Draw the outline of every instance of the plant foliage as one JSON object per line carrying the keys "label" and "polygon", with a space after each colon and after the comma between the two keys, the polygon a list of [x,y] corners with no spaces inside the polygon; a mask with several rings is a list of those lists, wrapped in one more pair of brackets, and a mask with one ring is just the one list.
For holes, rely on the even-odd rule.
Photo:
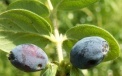
{"label": "plant foliage", "polygon": [[[70,19],[66,21],[69,21],[70,22],[66,24],[63,26],[68,26],[68,24],[72,24],[71,28],[66,29],[66,31],[64,34],[63,32],[59,30],[60,24],[65,22],[61,22],[59,17],[58,17],[61,12],[63,12],[63,15],[66,16],[67,14],[68,13],[64,11],[66,11],[79,10],[88,6],[94,5],[93,3],[100,1],[98,0],[49,0],[45,1],[39,0],[41,1],[31,0],[18,0],[14,2],[13,2],[8,6],[6,11],[2,12],[0,15],[0,50],[8,53],[16,46],[20,44],[27,43],[32,43],[36,45],[37,45],[43,49],[48,48],[50,49],[48,50],[46,50],[50,60],[49,63],[45,69],[41,71],[41,72],[40,76],[57,76],[55,75],[66,76],[68,75],[73,76],[83,76],[83,74],[81,70],[72,66],[69,61],[69,54],[71,49],[76,42],[81,39],[85,37],[94,36],[99,36],[105,39],[109,44],[110,50],[104,60],[105,61],[109,61],[117,58],[120,54],[120,49],[119,45],[117,41],[113,36],[112,34],[111,34],[106,30],[101,27],[96,26],[90,23],[91,24],[81,24],[75,25],[71,23]],[[57,53],[54,60],[53,61],[52,55],[48,53],[51,49],[53,47],[49,47],[51,44],[55,46],[57,48],[53,50],[54,52],[56,51]],[[85,11],[89,12],[86,14],[90,15],[92,14],[88,9],[84,9],[84,13]],[[67,53],[65,54],[66,59],[62,59],[64,58],[63,53]],[[46,4],[48,3],[49,5]],[[63,16],[61,16],[62,17],[63,19]]]}

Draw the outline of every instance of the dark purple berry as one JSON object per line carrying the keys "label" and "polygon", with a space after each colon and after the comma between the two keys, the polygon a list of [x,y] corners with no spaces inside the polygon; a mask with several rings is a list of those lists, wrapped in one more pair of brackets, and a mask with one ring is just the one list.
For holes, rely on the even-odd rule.
{"label": "dark purple berry", "polygon": [[104,57],[107,53],[109,50],[109,46],[106,40],[100,37],[94,36],[92,37],[86,37],[78,41],[73,47],[70,53],[70,60],[73,66],[74,66],[81,69],[87,69],[95,66],[101,62],[104,58]]}
{"label": "dark purple berry", "polygon": [[40,48],[35,45],[31,44],[21,44],[23,45],[19,45],[13,49],[10,53],[8,58],[12,64],[13,65],[17,68],[23,71],[28,72],[32,72],[40,70],[45,68],[46,65],[48,61],[48,58],[45,52]]}

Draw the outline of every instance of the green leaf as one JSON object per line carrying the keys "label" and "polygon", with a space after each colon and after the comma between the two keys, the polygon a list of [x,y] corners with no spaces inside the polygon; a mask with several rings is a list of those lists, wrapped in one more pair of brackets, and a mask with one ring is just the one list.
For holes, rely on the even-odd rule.
{"label": "green leaf", "polygon": [[32,0],[18,0],[20,1],[16,1],[12,3],[8,6],[8,10],[13,9],[25,9],[35,13],[39,15],[40,16],[45,17],[49,16],[49,12],[47,7],[45,5],[38,1]]}
{"label": "green leaf", "polygon": [[10,10],[5,12],[1,14],[0,15],[0,49],[6,52],[10,52],[16,45],[24,43],[33,43],[41,47],[44,47],[47,43],[48,45],[49,40],[46,39],[45,36],[49,36],[52,30],[51,31],[51,27],[50,24],[46,23],[48,22],[46,21],[41,17],[29,11],[22,9],[21,10],[13,9],[14,10]]}
{"label": "green leaf", "polygon": [[83,8],[96,2],[100,0],[60,0],[58,7],[59,10],[74,10]]}
{"label": "green leaf", "polygon": [[[74,27],[70,29],[66,32],[66,35],[68,39],[64,41],[63,46],[66,50],[71,50],[74,44],[79,40],[85,37],[94,36],[98,36],[104,38],[109,43],[109,47],[110,49],[104,60],[105,61],[107,61],[115,59],[119,56],[120,52],[120,48],[117,41],[116,40],[110,33],[103,29],[99,27],[93,25],[83,24],[79,24],[79,25]],[[69,47],[69,49],[67,48],[65,47]]]}
{"label": "green leaf", "polygon": [[49,64],[47,69],[41,72],[40,76],[56,76],[56,74],[58,66],[54,64],[50,63],[52,64]]}
{"label": "green leaf", "polygon": [[70,76],[84,76],[81,70],[72,66],[70,70]]}
{"label": "green leaf", "polygon": [[17,32],[18,33],[14,32],[0,31],[0,49],[4,51],[9,53],[16,45],[27,43],[31,43],[37,45],[42,48],[46,46],[49,42],[50,41],[45,38],[41,36],[34,34],[31,33]]}
{"label": "green leaf", "polygon": [[24,32],[31,32],[40,34],[44,34],[45,36],[45,34],[49,35],[52,30],[51,26],[46,20],[41,17],[37,15],[32,12],[22,9],[14,9],[7,11],[1,14],[0,15],[0,19],[1,17],[0,21],[1,25],[0,30],[2,30],[6,31],[4,30],[18,32],[16,31],[21,32],[19,31]]}

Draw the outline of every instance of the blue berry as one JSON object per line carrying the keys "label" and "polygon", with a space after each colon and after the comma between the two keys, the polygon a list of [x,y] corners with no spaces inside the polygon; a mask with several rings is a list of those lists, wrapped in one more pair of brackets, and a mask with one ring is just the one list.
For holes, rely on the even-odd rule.
{"label": "blue berry", "polygon": [[45,52],[40,48],[33,44],[21,44],[23,45],[19,45],[14,48],[10,53],[8,58],[12,64],[12,65],[21,70],[27,72],[32,72],[40,70],[45,68],[46,65],[48,61],[48,58]]}
{"label": "blue berry", "polygon": [[74,66],[81,69],[87,69],[93,67],[97,65],[102,61],[109,50],[109,46],[106,40],[100,37],[94,36],[90,37],[86,37],[78,41],[73,47],[70,53],[70,61],[72,64]]}

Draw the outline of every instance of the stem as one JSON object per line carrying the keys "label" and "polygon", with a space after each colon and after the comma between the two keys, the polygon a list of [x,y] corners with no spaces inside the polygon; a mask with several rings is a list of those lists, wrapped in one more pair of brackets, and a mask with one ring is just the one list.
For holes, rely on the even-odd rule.
{"label": "stem", "polygon": [[60,63],[63,59],[63,55],[62,46],[63,38],[64,37],[60,36],[58,29],[58,25],[57,21],[58,23],[57,16],[57,8],[53,8],[50,0],[48,0],[48,2],[51,12],[51,19],[53,23],[54,29],[55,42],[57,50],[58,58],[58,59]]}
{"label": "stem", "polygon": [[58,59],[60,63],[63,59],[62,46],[62,39],[59,34],[58,27],[57,21],[58,23],[57,17],[57,13],[56,12],[58,11],[55,11],[53,19],[54,31],[55,38],[56,40],[56,46],[58,55]]}
{"label": "stem", "polygon": [[62,43],[58,42],[56,46],[57,48],[58,58],[60,63],[63,59],[63,55],[62,48]]}

